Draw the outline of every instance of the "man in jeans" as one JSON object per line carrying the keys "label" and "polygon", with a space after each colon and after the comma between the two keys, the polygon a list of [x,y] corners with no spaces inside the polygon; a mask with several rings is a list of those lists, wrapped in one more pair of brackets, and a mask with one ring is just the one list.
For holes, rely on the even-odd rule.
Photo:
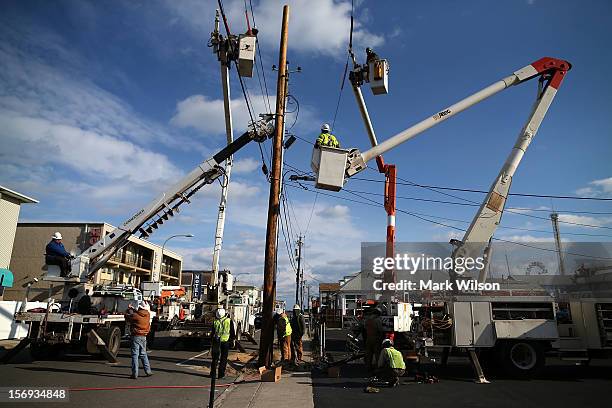
{"label": "man in jeans", "polygon": [[146,350],[147,340],[147,336],[150,330],[150,306],[145,300],[139,304],[138,310],[134,310],[133,306],[129,305],[128,310],[125,315],[126,321],[130,324],[131,336],[131,355],[132,373],[131,378],[134,379],[138,378],[139,363],[139,359],[142,360],[144,370],[147,377],[153,375],[151,369]]}

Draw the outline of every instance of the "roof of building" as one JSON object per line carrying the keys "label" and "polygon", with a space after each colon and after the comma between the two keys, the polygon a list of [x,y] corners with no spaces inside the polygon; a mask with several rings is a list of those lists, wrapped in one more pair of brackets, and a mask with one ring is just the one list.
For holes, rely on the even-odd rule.
{"label": "roof of building", "polygon": [[33,198],[27,196],[5,187],[0,185],[0,198],[2,195],[6,195],[15,199],[21,202],[22,203],[39,203],[39,201]]}
{"label": "roof of building", "polygon": [[319,291],[335,292],[339,290],[340,288],[340,284],[338,283],[320,283],[319,286]]}

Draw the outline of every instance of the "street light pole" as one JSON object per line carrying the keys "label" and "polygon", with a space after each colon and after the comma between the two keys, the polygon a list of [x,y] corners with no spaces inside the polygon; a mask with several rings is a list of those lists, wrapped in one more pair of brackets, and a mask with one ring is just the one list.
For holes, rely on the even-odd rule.
{"label": "street light pole", "polygon": [[177,234],[169,237],[165,240],[162,246],[161,254],[160,267],[160,276],[159,276],[161,279],[161,268],[163,264],[164,251],[166,243],[170,240],[176,237],[184,237],[191,238],[195,236],[192,234]]}

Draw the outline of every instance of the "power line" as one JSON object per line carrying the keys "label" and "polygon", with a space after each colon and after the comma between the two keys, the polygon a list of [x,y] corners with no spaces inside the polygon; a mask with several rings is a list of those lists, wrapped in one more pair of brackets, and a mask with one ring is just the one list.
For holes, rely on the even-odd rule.
{"label": "power line", "polygon": [[[518,230],[530,232],[535,232],[551,234],[551,231],[548,231],[533,229],[518,227],[503,226],[499,226],[499,228]],[[579,233],[565,232],[564,231],[564,235],[588,236],[597,237],[612,237],[612,235],[600,234]],[[433,218],[443,219],[449,221],[459,222],[462,223],[469,224],[472,222],[469,221],[443,217],[439,216],[428,215],[429,216]],[[354,190],[345,189],[343,190],[352,193],[364,194],[380,196],[385,196],[381,193],[377,193]],[[410,200],[414,198],[406,197],[396,196],[396,198],[401,199],[405,199]],[[439,200],[415,199],[421,201],[427,201],[440,202]],[[474,206],[476,205],[464,203],[454,203],[453,204]],[[417,212],[412,212],[415,214],[420,214]],[[422,215],[426,215],[428,214],[421,214]]]}
{"label": "power line", "polygon": [[[461,202],[440,200],[417,197],[409,197],[397,195],[396,198],[399,199],[435,203],[452,205],[474,207],[479,207],[480,204],[468,202]],[[577,214],[600,215],[612,215],[612,212],[581,211],[577,210],[564,210],[558,209],[554,211],[560,213]],[[551,209],[523,207],[507,207],[506,211],[514,210],[515,211],[523,211],[544,212],[551,213]],[[365,191],[352,190],[355,192],[363,194],[371,195],[384,196],[384,194]]]}
{"label": "power line", "polygon": [[[396,208],[397,212],[403,213],[426,222],[442,226],[459,231],[465,232],[466,230],[455,226],[433,220],[428,218],[428,215],[424,216],[420,215],[420,214]],[[319,192],[319,194],[329,196],[334,198],[366,205],[380,207],[384,207],[383,205],[375,201],[359,195],[355,193],[350,193],[368,202],[359,201],[340,196]],[[559,252],[554,249],[542,248],[537,246],[515,241],[507,240],[500,238],[491,238],[494,240],[514,244],[548,252]],[[605,257],[601,257],[565,251],[562,251],[563,254],[570,255],[579,256],[587,258],[606,260],[612,260],[612,258]],[[313,192],[313,191],[303,186],[301,188],[307,191]],[[290,187],[300,188],[293,186]]]}
{"label": "power line", "polygon": [[[579,200],[608,201],[612,201],[612,198],[590,197],[555,195],[546,195],[526,193],[509,193],[508,196],[519,196],[524,197],[545,198],[562,199]],[[410,182],[406,183],[398,182],[395,184],[424,188],[429,189],[442,190],[475,193],[488,194],[488,191],[473,189],[426,185]],[[379,183],[385,181],[356,177],[351,179],[369,182],[375,182]]]}

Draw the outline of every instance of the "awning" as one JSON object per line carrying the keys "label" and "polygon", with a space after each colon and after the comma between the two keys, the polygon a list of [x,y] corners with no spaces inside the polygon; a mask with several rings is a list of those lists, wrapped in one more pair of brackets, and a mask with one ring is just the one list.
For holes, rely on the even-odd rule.
{"label": "awning", "polygon": [[5,287],[13,287],[14,279],[13,274],[10,270],[2,268],[0,268],[0,286]]}

